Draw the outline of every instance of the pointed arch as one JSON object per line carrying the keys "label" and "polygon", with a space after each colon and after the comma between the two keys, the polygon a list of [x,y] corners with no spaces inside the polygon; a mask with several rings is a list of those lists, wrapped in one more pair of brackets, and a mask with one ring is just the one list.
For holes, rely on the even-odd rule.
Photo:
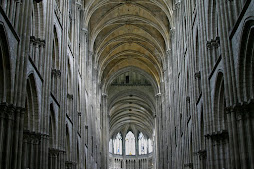
{"label": "pointed arch", "polygon": [[70,61],[68,58],[67,71],[67,85],[68,93],[71,94],[72,94],[73,91],[72,86],[72,71]]}
{"label": "pointed arch", "polygon": [[24,117],[24,128],[27,130],[38,132],[40,124],[39,123],[39,112],[38,97],[36,83],[33,73],[32,73],[28,76],[27,80],[26,93],[26,111]]}
{"label": "pointed arch", "polygon": [[50,147],[53,148],[54,146],[55,144],[56,146],[57,137],[56,126],[56,122],[55,111],[53,105],[54,104],[50,104],[50,110],[49,125],[49,133],[50,143]]}
{"label": "pointed arch", "polygon": [[33,3],[32,16],[31,14],[32,20],[31,24],[32,24],[31,36],[37,37],[38,38],[43,39],[44,33],[44,17],[43,2],[37,3],[35,0]]}
{"label": "pointed arch", "polygon": [[143,155],[148,153],[148,150],[147,152],[148,148],[148,141],[144,134],[141,132],[139,132],[138,139],[138,145],[139,155]]}
{"label": "pointed arch", "polygon": [[136,140],[134,133],[132,131],[128,131],[128,132],[125,137],[125,145],[126,155],[136,155],[136,149],[135,138]]}
{"label": "pointed arch", "polygon": [[80,148],[79,140],[77,140],[77,151],[76,149],[77,153],[77,168],[80,168],[81,166],[80,157],[81,159]]}
{"label": "pointed arch", "polygon": [[0,22],[0,84],[1,82],[0,89],[0,102],[11,102],[11,72],[10,57],[8,45],[7,36],[6,36],[4,27]]}
{"label": "pointed arch", "polygon": [[114,139],[113,138],[114,152],[113,153],[115,154],[122,155],[122,150],[123,138],[121,133],[119,133],[121,132],[117,133]]}
{"label": "pointed arch", "polygon": [[61,80],[60,79],[61,74],[60,67],[60,57],[59,53],[60,49],[59,48],[59,44],[57,32],[56,28],[54,25],[53,34],[53,42],[51,62],[51,71],[52,69],[51,78],[51,91],[54,95],[57,100],[59,96],[59,90],[60,90],[59,88]]}
{"label": "pointed arch", "polygon": [[214,118],[215,126],[217,126],[217,130],[225,130],[226,125],[226,114],[224,110],[225,108],[225,104],[224,87],[224,79],[222,71],[217,74],[217,77],[215,85],[214,103]]}
{"label": "pointed arch", "polygon": [[238,81],[239,89],[239,100],[242,102],[246,102],[254,98],[254,38],[253,40],[254,34],[254,18],[250,18],[246,20],[243,30],[242,35],[239,57],[239,74],[238,72],[239,78],[239,83]]}
{"label": "pointed arch", "polygon": [[204,139],[205,135],[204,130],[204,120],[203,107],[203,103],[201,106],[200,122],[200,137],[201,147],[203,150],[204,146]]}
{"label": "pointed arch", "polygon": [[210,2],[209,0],[208,7],[208,11],[207,9],[208,15],[207,15],[208,17],[208,21],[209,19],[208,26],[208,35],[210,39],[212,39],[218,36],[219,23],[218,16],[216,0],[211,0]]}
{"label": "pointed arch", "polygon": [[77,108],[78,112],[81,112],[81,93],[80,84],[78,84],[77,98]]}
{"label": "pointed arch", "polygon": [[52,56],[52,69],[56,69],[58,70],[60,69],[60,65],[59,52],[60,48],[59,50],[59,43],[57,31],[55,26],[54,25],[53,34],[54,34],[53,41]]}
{"label": "pointed arch", "polygon": [[69,128],[67,123],[66,125],[66,136],[65,134],[66,138],[66,153],[67,161],[70,159],[71,155],[71,142],[70,138],[71,140]]}

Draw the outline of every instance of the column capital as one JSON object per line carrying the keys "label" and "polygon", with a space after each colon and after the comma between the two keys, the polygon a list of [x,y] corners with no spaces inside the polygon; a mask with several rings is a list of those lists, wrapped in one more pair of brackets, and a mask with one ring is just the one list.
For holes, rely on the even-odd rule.
{"label": "column capital", "polygon": [[172,51],[171,48],[169,48],[166,50],[166,54],[169,55],[170,55],[171,51]]}
{"label": "column capital", "polygon": [[212,47],[211,42],[212,41],[207,41],[206,45],[207,49],[211,50]]}
{"label": "column capital", "polygon": [[102,97],[106,97],[105,98],[109,96],[105,93],[102,93]]}
{"label": "column capital", "polygon": [[195,79],[200,79],[201,77],[201,72],[199,71],[195,73]]}
{"label": "column capital", "polygon": [[161,97],[161,93],[158,93],[154,96],[157,97]]}
{"label": "column capital", "polygon": [[94,52],[89,50],[89,56],[93,56],[94,54]]}
{"label": "column capital", "polygon": [[82,31],[86,33],[88,32],[87,28],[81,28],[81,32]]}
{"label": "column capital", "polygon": [[78,7],[82,7],[82,4],[79,2],[75,2],[76,6]]}
{"label": "column capital", "polygon": [[73,100],[73,94],[67,93],[67,98]]}
{"label": "column capital", "polygon": [[170,30],[170,34],[173,36],[175,33],[175,27],[171,27]]}
{"label": "column capital", "polygon": [[175,3],[175,8],[178,9],[180,8],[181,2],[180,0],[179,1]]}
{"label": "column capital", "polygon": [[186,99],[187,102],[190,103],[190,96],[187,96]]}

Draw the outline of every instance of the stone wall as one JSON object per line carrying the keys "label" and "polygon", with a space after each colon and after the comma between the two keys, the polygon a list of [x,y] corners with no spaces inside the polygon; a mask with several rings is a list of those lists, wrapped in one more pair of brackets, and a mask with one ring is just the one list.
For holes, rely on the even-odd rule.
{"label": "stone wall", "polygon": [[88,62],[89,58],[87,48],[87,30],[80,21],[83,20],[84,5],[77,1],[57,1],[53,0],[43,1],[38,0],[12,1],[5,0],[0,2],[1,56],[1,85],[0,101],[1,105],[0,122],[0,168],[10,169],[21,168],[47,168],[51,169],[62,168],[100,168],[100,131],[98,117],[98,113],[93,90],[96,86],[93,85],[93,81],[88,81],[94,72],[92,63]]}
{"label": "stone wall", "polygon": [[161,114],[164,118],[159,122],[162,126],[160,131],[159,164],[159,168],[246,168],[254,168],[253,149],[253,116],[251,115],[253,111],[253,81],[253,74],[251,62],[253,55],[253,49],[251,53],[248,47],[253,46],[252,27],[254,6],[253,1],[248,0],[232,1],[220,1],[216,0],[208,1],[192,1],[189,0],[176,2],[174,6],[174,16],[175,24],[172,30],[172,47],[169,57],[173,64],[169,63],[168,67],[171,67],[172,73],[165,84],[165,91],[168,87],[168,93],[165,93],[165,100],[169,100],[169,104],[162,104],[165,108]]}

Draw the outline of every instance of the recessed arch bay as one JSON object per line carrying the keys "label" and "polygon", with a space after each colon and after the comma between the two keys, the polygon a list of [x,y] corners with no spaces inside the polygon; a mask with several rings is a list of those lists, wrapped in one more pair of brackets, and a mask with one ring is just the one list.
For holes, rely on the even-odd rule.
{"label": "recessed arch bay", "polygon": [[[109,121],[109,138],[112,140],[118,133],[122,133],[122,144],[126,144],[125,135],[130,131],[132,131],[137,142],[139,133],[142,133],[147,136],[153,141],[155,134],[155,120],[157,108],[157,100],[156,95],[160,93],[161,84],[163,81],[163,74],[165,66],[165,59],[170,48],[170,33],[172,18],[171,3],[163,0],[130,0],[103,0],[99,1],[93,0],[86,2],[85,15],[85,25],[88,31],[89,43],[88,49],[91,54],[90,56],[95,64],[95,68],[97,73],[97,82],[100,84],[103,95],[104,109],[108,111]],[[137,146],[132,154],[139,155]],[[123,154],[127,153],[124,149]]]}
{"label": "recessed arch bay", "polygon": [[[126,134],[130,130],[134,131],[135,138],[137,139],[139,132],[145,133],[149,138],[153,138],[154,133],[155,129],[155,123],[154,118],[155,114],[156,106],[155,94],[159,91],[157,83],[152,76],[143,70],[139,68],[135,67],[126,67],[128,68],[121,69],[115,73],[111,75],[111,77],[105,80],[103,88],[104,92],[108,94],[108,101],[107,108],[109,111],[109,135],[111,139],[115,134],[120,132]],[[138,155],[140,153],[134,152]],[[139,144],[134,145],[138,146]]]}

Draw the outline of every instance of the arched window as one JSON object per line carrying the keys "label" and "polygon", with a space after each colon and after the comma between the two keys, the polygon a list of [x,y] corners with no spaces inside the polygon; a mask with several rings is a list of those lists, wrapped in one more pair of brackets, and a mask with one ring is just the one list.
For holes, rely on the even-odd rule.
{"label": "arched window", "polygon": [[149,137],[148,142],[148,153],[152,153],[153,151],[153,142]]}
{"label": "arched window", "polygon": [[71,148],[70,137],[68,125],[66,123],[66,156],[68,161],[70,158],[71,153],[70,155],[71,152]]}
{"label": "arched window", "polygon": [[126,144],[125,142],[126,146],[126,155],[135,155],[135,138],[134,134],[130,131],[129,131],[126,136],[125,140]]}
{"label": "arched window", "polygon": [[0,24],[0,62],[0,98],[0,102],[9,102],[11,90],[10,85],[11,87],[11,71],[9,54],[8,47],[6,46],[8,43],[5,35],[5,31],[4,26]]}
{"label": "arched window", "polygon": [[147,140],[144,136],[142,132],[139,134],[138,140],[139,142],[138,141],[139,145],[139,155],[146,154],[147,154],[147,149],[148,147]]}
{"label": "arched window", "polygon": [[113,153],[113,141],[114,140],[110,139],[109,144],[109,153]]}
{"label": "arched window", "polygon": [[50,148],[54,148],[54,145],[56,141],[56,127],[55,114],[53,104],[50,104],[50,111],[49,126],[49,136]]}
{"label": "arched window", "polygon": [[120,133],[118,133],[113,141],[114,149],[114,154],[122,155],[122,137]]}

